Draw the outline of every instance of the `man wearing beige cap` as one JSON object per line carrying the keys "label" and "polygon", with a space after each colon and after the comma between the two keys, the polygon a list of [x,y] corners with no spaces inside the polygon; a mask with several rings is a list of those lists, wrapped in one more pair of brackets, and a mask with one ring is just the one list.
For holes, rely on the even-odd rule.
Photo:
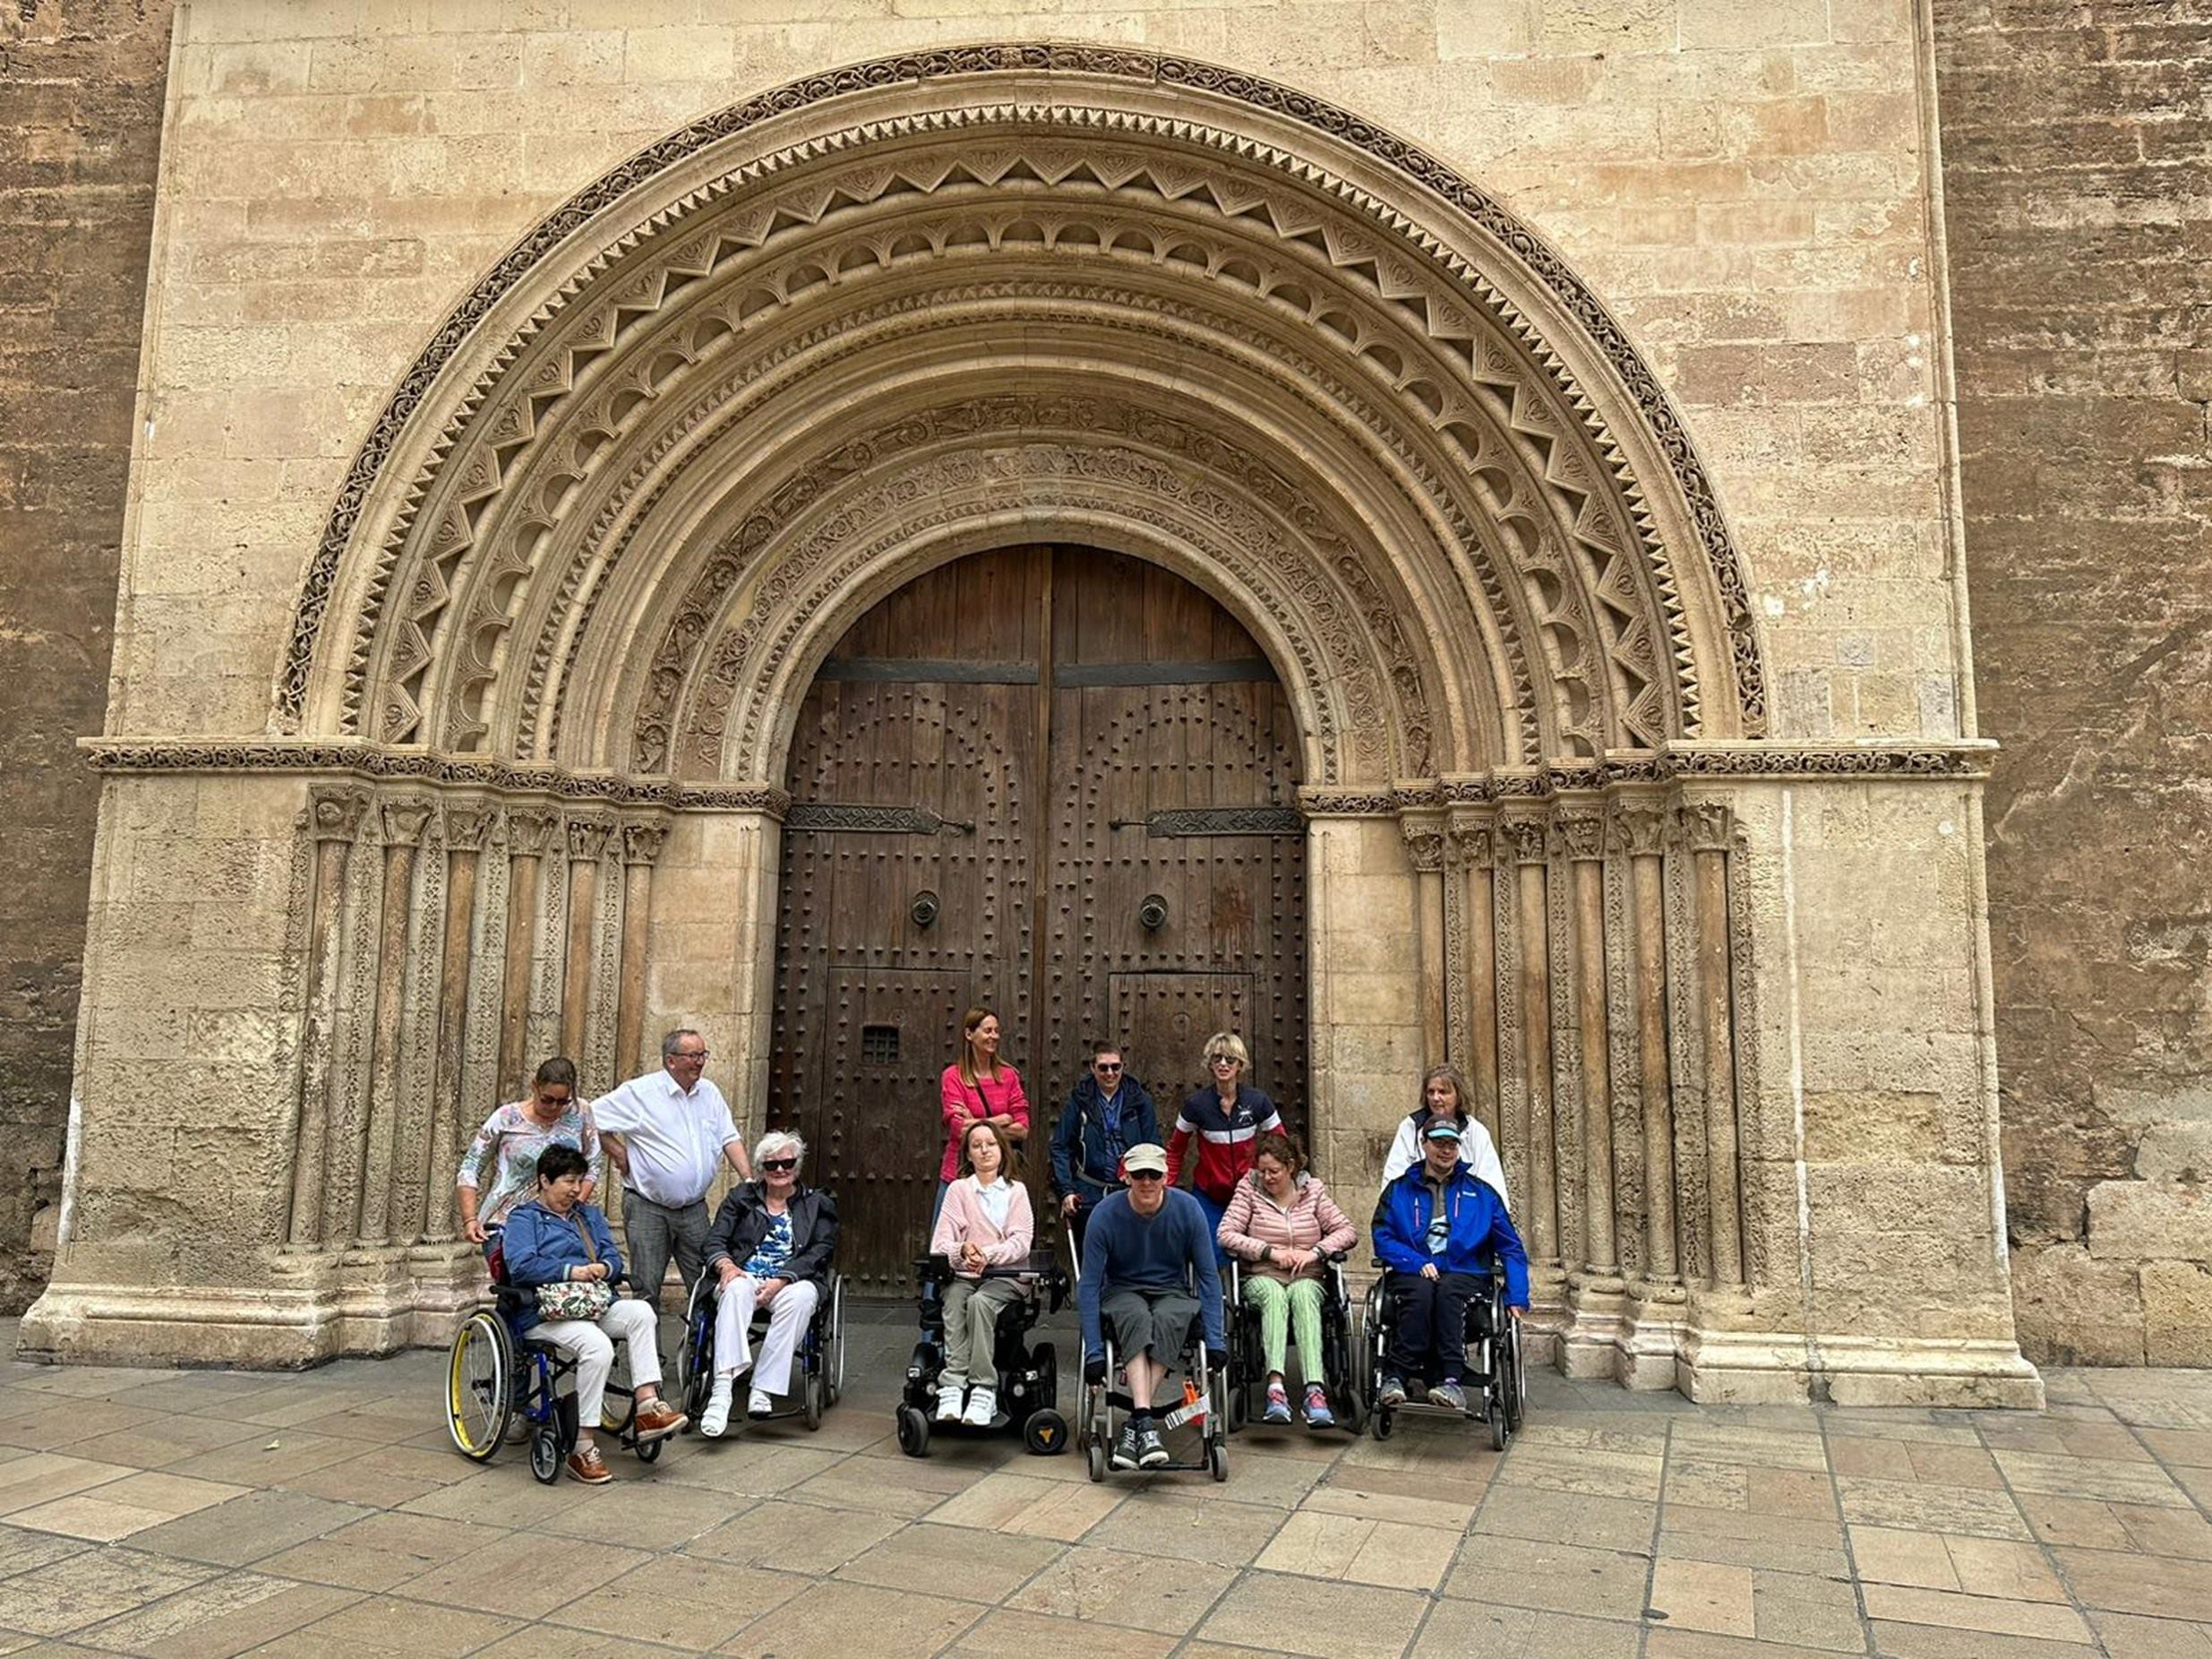
{"label": "man wearing beige cap", "polygon": [[1079,1302],[1087,1382],[1102,1381],[1105,1371],[1104,1327],[1110,1323],[1126,1371],[1134,1408],[1110,1454],[1114,1468],[1157,1467],[1170,1461],[1152,1412],[1156,1389],[1187,1345],[1193,1317],[1203,1317],[1205,1345],[1214,1367],[1225,1362],[1223,1310],[1213,1231],[1199,1203],[1187,1193],[1167,1187],[1167,1151],[1154,1142],[1129,1147],[1122,1165],[1127,1190],[1107,1196],[1092,1212],[1083,1248]]}

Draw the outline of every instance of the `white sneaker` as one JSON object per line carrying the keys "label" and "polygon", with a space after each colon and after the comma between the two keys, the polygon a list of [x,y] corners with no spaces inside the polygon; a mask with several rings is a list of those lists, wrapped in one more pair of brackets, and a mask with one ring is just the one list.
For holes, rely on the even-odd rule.
{"label": "white sneaker", "polygon": [[725,1432],[733,1402],[733,1387],[730,1380],[723,1379],[715,1382],[699,1423],[699,1433],[707,1438],[720,1438]]}
{"label": "white sneaker", "polygon": [[984,1428],[990,1426],[996,1413],[996,1396],[994,1388],[976,1385],[972,1390],[966,1410],[961,1420],[965,1425]]}
{"label": "white sneaker", "polygon": [[936,1420],[940,1423],[956,1423],[962,1420],[963,1387],[958,1384],[940,1384],[937,1401]]}
{"label": "white sneaker", "polygon": [[755,1418],[765,1418],[772,1414],[773,1403],[769,1395],[764,1390],[756,1388],[750,1391],[747,1408],[749,1415]]}

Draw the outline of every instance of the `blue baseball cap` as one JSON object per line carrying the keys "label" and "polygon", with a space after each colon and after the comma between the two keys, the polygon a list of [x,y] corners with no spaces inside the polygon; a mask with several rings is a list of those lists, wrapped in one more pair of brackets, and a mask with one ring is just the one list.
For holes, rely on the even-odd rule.
{"label": "blue baseball cap", "polygon": [[1462,1139],[1462,1129],[1449,1121],[1438,1120],[1430,1123],[1425,1131],[1426,1138],[1431,1139],[1447,1139],[1458,1143]]}

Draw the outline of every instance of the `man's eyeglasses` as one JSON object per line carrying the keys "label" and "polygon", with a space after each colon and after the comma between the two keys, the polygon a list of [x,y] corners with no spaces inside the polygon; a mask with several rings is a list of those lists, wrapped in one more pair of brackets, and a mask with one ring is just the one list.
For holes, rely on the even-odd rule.
{"label": "man's eyeglasses", "polygon": [[1141,1182],[1162,1181],[1165,1179],[1163,1172],[1148,1170],[1129,1172],[1127,1177],[1130,1182]]}
{"label": "man's eyeglasses", "polygon": [[702,1062],[708,1057],[709,1051],[702,1050],[695,1052],[688,1052],[679,1051],[671,1056],[672,1060],[678,1062],[698,1061]]}
{"label": "man's eyeglasses", "polygon": [[794,1170],[797,1166],[798,1159],[787,1157],[776,1159],[763,1159],[760,1165],[762,1171],[778,1173]]}

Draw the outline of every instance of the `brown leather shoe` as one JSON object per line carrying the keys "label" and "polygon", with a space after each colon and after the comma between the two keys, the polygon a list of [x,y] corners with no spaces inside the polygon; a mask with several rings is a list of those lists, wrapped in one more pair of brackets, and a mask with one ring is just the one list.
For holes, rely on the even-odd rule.
{"label": "brown leather shoe", "polygon": [[596,1446],[593,1444],[580,1447],[566,1458],[566,1470],[571,1478],[584,1483],[592,1484],[610,1483],[613,1477]]}
{"label": "brown leather shoe", "polygon": [[690,1422],[686,1414],[671,1407],[664,1398],[657,1397],[638,1408],[635,1420],[636,1438],[641,1443],[653,1441],[678,1432]]}

